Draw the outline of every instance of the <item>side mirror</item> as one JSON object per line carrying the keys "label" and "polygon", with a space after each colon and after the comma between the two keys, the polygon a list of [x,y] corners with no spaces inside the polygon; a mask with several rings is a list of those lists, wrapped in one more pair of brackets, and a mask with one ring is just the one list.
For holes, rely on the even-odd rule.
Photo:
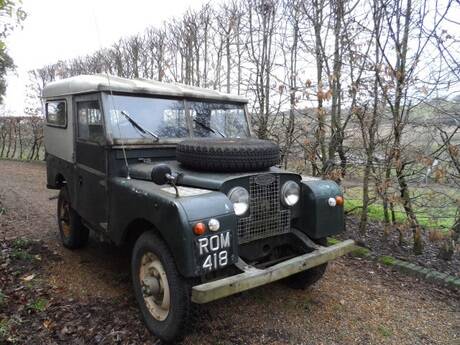
{"label": "side mirror", "polygon": [[163,185],[169,183],[170,179],[169,177],[173,174],[172,173],[171,169],[168,165],[164,164],[158,164],[153,166],[151,173],[151,179],[155,184],[159,185]]}

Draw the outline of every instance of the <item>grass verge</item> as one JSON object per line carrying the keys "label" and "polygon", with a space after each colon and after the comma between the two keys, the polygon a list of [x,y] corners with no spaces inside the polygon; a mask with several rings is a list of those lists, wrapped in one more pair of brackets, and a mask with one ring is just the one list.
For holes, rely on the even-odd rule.
{"label": "grass verge", "polygon": [[[455,207],[449,207],[441,213],[436,216],[431,214],[430,212],[435,212],[432,210],[429,212],[424,209],[416,208],[417,218],[420,225],[428,229],[441,229],[446,230],[451,229],[455,221],[455,214],[456,210]],[[345,211],[355,215],[360,216],[362,211],[362,201],[358,199],[353,199],[345,197]],[[380,221],[384,221],[384,213],[382,204],[376,203],[368,206],[368,212],[367,212],[369,220]],[[395,218],[397,223],[404,223],[408,220],[401,206],[397,206],[395,212]]]}

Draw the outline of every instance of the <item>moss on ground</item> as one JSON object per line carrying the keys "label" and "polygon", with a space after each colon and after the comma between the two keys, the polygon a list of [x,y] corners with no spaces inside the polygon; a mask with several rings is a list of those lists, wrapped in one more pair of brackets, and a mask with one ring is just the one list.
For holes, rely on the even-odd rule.
{"label": "moss on ground", "polygon": [[380,256],[378,259],[379,262],[387,266],[393,266],[395,264],[396,260],[394,257],[390,256]]}
{"label": "moss on ground", "polygon": [[350,254],[355,257],[359,257],[364,258],[370,256],[371,252],[369,249],[362,247],[357,247],[357,248],[353,250]]}
{"label": "moss on ground", "polygon": [[327,240],[327,245],[330,246],[340,243],[341,241],[333,237],[328,237]]}

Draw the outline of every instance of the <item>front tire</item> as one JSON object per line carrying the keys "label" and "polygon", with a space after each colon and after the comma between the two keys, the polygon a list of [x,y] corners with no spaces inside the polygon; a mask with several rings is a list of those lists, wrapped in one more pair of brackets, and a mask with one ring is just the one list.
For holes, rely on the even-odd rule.
{"label": "front tire", "polygon": [[89,238],[89,230],[82,224],[80,216],[77,213],[72,207],[67,187],[63,186],[61,189],[58,197],[57,210],[57,216],[60,236],[62,244],[67,248],[72,249],[77,249],[86,245]]}
{"label": "front tire", "polygon": [[140,308],[142,317],[149,331],[162,340],[168,342],[179,339],[184,335],[186,327],[191,322],[190,317],[191,304],[190,297],[190,288],[185,279],[181,276],[176,267],[175,262],[165,242],[153,232],[149,231],[141,235],[136,242],[133,250],[131,263],[133,286],[136,299]]}
{"label": "front tire", "polygon": [[327,263],[314,267],[305,271],[298,273],[286,278],[286,282],[289,287],[300,290],[304,290],[311,286],[321,279],[325,272],[327,267]]}
{"label": "front tire", "polygon": [[[321,279],[325,273],[327,268],[328,263],[324,263],[324,264],[314,267],[302,272],[298,273],[286,278],[285,281],[288,286],[294,289],[304,290],[311,286]],[[314,241],[318,244],[325,246],[327,243],[327,239],[325,238]]]}

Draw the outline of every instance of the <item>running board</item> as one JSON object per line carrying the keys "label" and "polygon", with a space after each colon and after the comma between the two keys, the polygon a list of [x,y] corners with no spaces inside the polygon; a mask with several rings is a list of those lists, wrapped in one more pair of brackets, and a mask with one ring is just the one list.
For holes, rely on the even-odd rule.
{"label": "running board", "polygon": [[325,263],[338,257],[348,253],[356,248],[354,240],[347,240],[328,247],[319,246],[319,248],[309,253],[292,258],[265,269],[259,269],[249,265],[241,265],[245,272],[218,280],[194,286],[192,289],[192,302],[200,304],[209,302],[240,292],[276,281]]}

